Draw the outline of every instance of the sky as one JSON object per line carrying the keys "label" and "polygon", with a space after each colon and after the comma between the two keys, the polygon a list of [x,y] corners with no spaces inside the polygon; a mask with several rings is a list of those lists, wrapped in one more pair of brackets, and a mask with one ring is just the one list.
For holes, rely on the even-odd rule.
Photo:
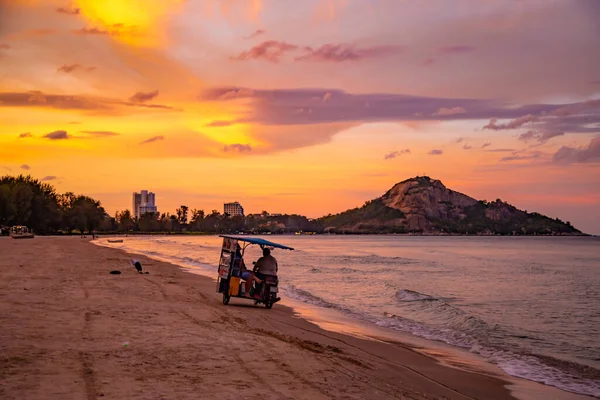
{"label": "sky", "polygon": [[178,206],[222,211],[223,202],[240,201],[247,212],[297,213],[317,217],[362,205],[403,180],[423,174],[442,181],[449,188],[489,201],[499,198],[520,208],[568,221],[584,232],[600,234],[600,23],[600,0],[117,0],[0,0],[0,174],[29,174],[54,185],[58,191],[82,193],[100,200],[110,214],[131,207],[131,192],[145,189],[155,192],[159,211],[173,213]]}

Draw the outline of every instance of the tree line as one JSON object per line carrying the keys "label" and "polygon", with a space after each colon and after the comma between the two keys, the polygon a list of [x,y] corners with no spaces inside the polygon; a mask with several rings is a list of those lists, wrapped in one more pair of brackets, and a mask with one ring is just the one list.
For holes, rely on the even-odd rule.
{"label": "tree line", "polygon": [[69,192],[60,195],[53,186],[28,176],[19,175],[15,177],[7,176],[0,177],[0,229],[7,235],[9,227],[23,224],[38,234],[70,234],[74,232],[85,233],[99,232],[110,233],[130,233],[134,232],[147,233],[159,232],[170,233],[196,232],[217,233],[245,232],[250,233],[285,233],[301,231],[312,232],[321,232],[322,228],[318,220],[312,220],[300,215],[271,215],[265,211],[260,214],[252,214],[245,217],[222,214],[216,210],[207,213],[199,209],[191,209],[183,204],[173,213],[146,213],[136,219],[130,210],[117,211],[114,216],[108,215],[100,202],[90,197]]}

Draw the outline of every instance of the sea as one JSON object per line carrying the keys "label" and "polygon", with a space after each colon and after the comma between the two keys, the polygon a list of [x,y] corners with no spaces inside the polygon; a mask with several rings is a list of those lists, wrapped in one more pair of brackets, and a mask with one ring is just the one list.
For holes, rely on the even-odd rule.
{"label": "sea", "polygon": [[[473,237],[469,236],[335,235],[269,235],[266,239],[293,247],[294,251],[275,249],[273,255],[279,260],[281,297],[305,303],[317,310],[334,310],[351,320],[448,344],[481,356],[510,375],[546,384],[574,393],[600,397],[600,237]],[[95,240],[99,244],[122,249],[179,265],[191,272],[215,278],[222,240],[219,236],[129,236],[121,243],[108,243],[106,237]],[[260,256],[260,247],[250,246],[244,255],[248,266]]]}

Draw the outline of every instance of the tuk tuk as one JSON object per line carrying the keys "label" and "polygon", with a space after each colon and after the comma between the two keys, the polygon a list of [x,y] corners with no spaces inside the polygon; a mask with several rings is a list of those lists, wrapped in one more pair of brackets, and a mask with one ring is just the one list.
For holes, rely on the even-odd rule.
{"label": "tuk tuk", "polygon": [[278,296],[278,280],[277,276],[271,275],[265,275],[261,283],[253,281],[249,292],[250,296],[248,297],[245,292],[246,283],[241,280],[242,272],[242,261],[246,248],[251,245],[257,245],[261,248],[293,250],[293,248],[279,244],[260,238],[220,235],[223,239],[223,241],[218,269],[217,288],[217,292],[223,294],[223,304],[227,305],[232,297],[244,299],[253,300],[255,305],[264,304],[267,309],[271,309],[274,303],[280,300]]}

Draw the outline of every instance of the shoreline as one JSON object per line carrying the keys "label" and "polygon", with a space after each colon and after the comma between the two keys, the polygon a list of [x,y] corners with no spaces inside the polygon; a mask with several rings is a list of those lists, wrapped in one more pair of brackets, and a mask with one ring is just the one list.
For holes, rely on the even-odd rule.
{"label": "shoreline", "polygon": [[[0,252],[5,256],[0,262],[0,321],[4,331],[0,339],[0,353],[5,354],[0,365],[0,393],[3,398],[45,398],[52,394],[66,398],[97,398],[136,398],[143,397],[190,398],[219,396],[226,398],[395,398],[502,399],[525,398],[525,392],[510,395],[517,381],[501,374],[486,374],[449,367],[403,343],[363,339],[323,329],[301,317],[291,308],[278,304],[270,311],[242,300],[223,306],[210,278],[185,271],[182,267],[136,254],[150,275],[140,275],[128,264],[129,254],[121,250],[93,244],[78,238],[42,237],[31,241],[0,240]],[[558,398],[588,398],[550,388]],[[109,275],[112,269],[121,269],[121,275]],[[535,387],[530,398],[534,398],[540,387]]]}

